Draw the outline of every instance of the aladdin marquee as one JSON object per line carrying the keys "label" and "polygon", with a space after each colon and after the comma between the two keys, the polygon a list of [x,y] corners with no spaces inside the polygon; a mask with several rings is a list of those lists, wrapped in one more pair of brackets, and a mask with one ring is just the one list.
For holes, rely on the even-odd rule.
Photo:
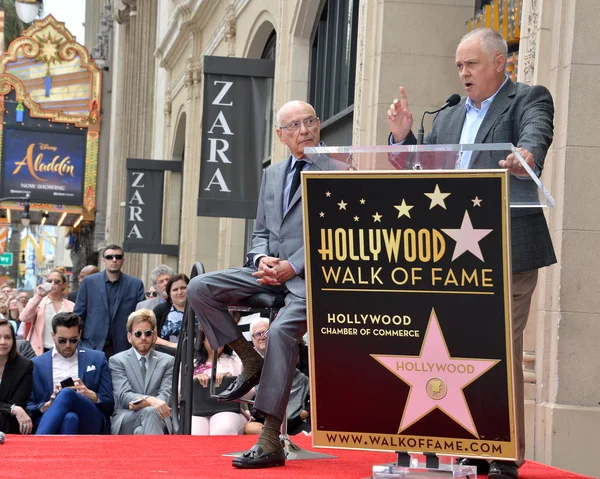
{"label": "aladdin marquee", "polygon": [[[96,207],[96,190],[100,116],[101,72],[84,46],[80,45],[62,23],[50,16],[37,21],[12,43],[0,58],[0,198],[30,196],[32,223],[39,223],[43,212],[47,213],[49,224],[72,226],[84,221],[93,221]],[[3,201],[0,208],[10,210],[22,210],[23,204],[17,201]]]}

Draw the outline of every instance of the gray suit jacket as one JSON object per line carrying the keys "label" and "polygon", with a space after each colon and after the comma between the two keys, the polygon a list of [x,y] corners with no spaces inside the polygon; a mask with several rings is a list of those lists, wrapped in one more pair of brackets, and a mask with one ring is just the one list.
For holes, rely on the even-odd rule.
{"label": "gray suit jacket", "polygon": [[[546,155],[553,138],[553,125],[554,107],[550,92],[541,85],[529,86],[525,84],[514,83],[509,79],[496,95],[476,135],[475,143],[511,143],[518,147],[525,148],[533,154],[535,163],[534,172],[540,177],[543,169]],[[555,263],[556,259],[545,218],[540,208],[511,208],[512,268],[513,273],[535,269]],[[466,115],[465,96],[458,105],[441,112],[433,124],[431,132],[425,137],[424,144],[458,144]],[[534,201],[537,197],[537,187],[533,181],[520,179],[511,176],[511,198],[528,198]],[[485,152],[472,155],[470,168],[475,169],[499,168],[498,163],[503,157]],[[416,139],[411,132],[403,144],[416,144]]]}
{"label": "gray suit jacket", "polygon": [[[115,408],[111,423],[112,434],[119,434],[124,417],[131,412],[128,408],[129,403],[139,397],[145,395],[153,396],[163,400],[169,405],[172,391],[172,381],[174,362],[174,357],[151,349],[145,383],[142,380],[140,364],[133,348],[110,357],[109,362],[114,392]],[[172,434],[172,423],[170,417],[165,420],[168,431]]]}
{"label": "gray suit jacket", "polygon": [[139,302],[136,306],[135,311],[137,311],[141,309],[146,309],[153,310],[155,306],[157,306],[158,305],[160,300],[158,296],[157,297],[146,300]]}
{"label": "gray suit jacket", "polygon": [[[295,193],[291,200],[286,214],[283,213],[283,198],[286,175],[290,167],[292,159],[291,155],[287,160],[270,166],[264,172],[260,192],[255,229],[253,234],[252,249],[248,255],[249,261],[246,266],[255,266],[252,262],[255,254],[263,254],[290,261],[300,269],[299,275],[295,276],[285,283],[288,290],[301,297],[306,297],[304,274],[305,267],[301,193],[301,186]],[[311,165],[308,171],[348,170],[348,165],[320,154]]]}

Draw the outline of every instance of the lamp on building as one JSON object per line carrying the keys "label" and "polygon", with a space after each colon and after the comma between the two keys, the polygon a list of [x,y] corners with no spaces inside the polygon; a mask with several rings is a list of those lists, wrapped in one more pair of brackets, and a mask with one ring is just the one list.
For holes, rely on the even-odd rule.
{"label": "lamp on building", "polygon": [[47,220],[48,216],[49,218],[49,213],[47,210],[43,212],[41,222],[40,224],[43,226]]}
{"label": "lamp on building", "polygon": [[42,2],[39,0],[16,0],[15,5],[17,14],[20,20],[27,24],[28,24],[34,21],[38,15]]}
{"label": "lamp on building", "polygon": [[31,220],[29,212],[30,208],[30,204],[28,199],[26,199],[23,204],[24,209],[21,215],[21,221],[24,227],[25,226],[29,226]]}

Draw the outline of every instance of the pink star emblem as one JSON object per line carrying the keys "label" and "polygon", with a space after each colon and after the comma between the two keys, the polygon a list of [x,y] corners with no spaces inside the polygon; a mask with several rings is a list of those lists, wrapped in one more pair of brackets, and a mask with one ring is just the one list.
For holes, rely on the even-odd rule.
{"label": "pink star emblem", "polygon": [[427,330],[424,337],[420,355],[416,356],[370,355],[411,387],[399,428],[400,433],[437,408],[443,412],[475,436],[479,437],[463,392],[464,388],[497,364],[499,360],[453,358],[448,351],[435,311],[432,310]]}
{"label": "pink star emblem", "polygon": [[443,229],[441,230],[457,242],[453,253],[452,260],[453,261],[466,252],[469,251],[483,262],[484,259],[478,242],[494,230],[490,229],[474,229],[469,215],[467,210],[465,212],[460,229]]}

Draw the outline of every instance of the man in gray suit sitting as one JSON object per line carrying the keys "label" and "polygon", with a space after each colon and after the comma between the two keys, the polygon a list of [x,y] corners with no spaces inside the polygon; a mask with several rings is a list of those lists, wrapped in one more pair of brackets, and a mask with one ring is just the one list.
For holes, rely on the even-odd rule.
{"label": "man in gray suit sitting", "polygon": [[[279,439],[280,427],[285,414],[298,355],[298,342],[306,331],[306,294],[304,276],[304,254],[300,176],[301,171],[317,171],[345,169],[345,164],[323,156],[311,160],[304,155],[304,148],[318,146],[320,137],[320,122],[312,106],[302,101],[292,101],[283,105],[277,114],[277,134],[281,142],[289,148],[291,155],[283,161],[270,166],[263,174],[252,246],[246,266],[206,274],[192,279],[188,287],[188,299],[197,315],[213,350],[228,343],[243,361],[243,371],[231,387],[220,395],[221,399],[232,400],[241,397],[260,382],[254,407],[265,415],[265,423],[257,443],[248,451],[233,460],[233,466],[240,468],[251,468],[281,466],[285,464],[285,455]],[[261,292],[286,294],[285,304],[270,327],[266,351],[264,360],[245,339],[227,309],[227,305],[239,302],[250,296]]]}
{"label": "man in gray suit sitting", "polygon": [[[490,29],[477,29],[464,36],[456,50],[456,66],[467,96],[456,106],[441,112],[433,123],[432,130],[424,139],[425,144],[511,143],[518,147],[521,154],[536,175],[541,176],[546,155],[553,138],[553,122],[554,106],[550,92],[544,86],[515,83],[506,75],[507,45],[500,34]],[[502,461],[493,461],[489,464],[484,460],[466,459],[462,463],[477,465],[479,474],[487,474],[490,479],[517,479],[518,467],[524,462],[525,442],[524,411],[524,386],[522,364],[523,334],[529,314],[531,300],[537,281],[538,269],[555,263],[556,259],[545,217],[540,208],[512,208],[511,214],[513,359],[515,372],[515,409],[517,418],[519,446],[517,463]],[[507,168],[511,176],[511,198],[537,198],[537,188],[513,153],[504,158],[496,158],[492,155],[464,153],[457,168],[470,169]],[[405,90],[400,86],[400,98],[393,101],[386,115],[391,132],[390,143],[416,144],[416,139],[411,131],[412,119]]]}
{"label": "man in gray suit sitting", "polygon": [[111,357],[109,361],[115,400],[115,410],[111,422],[112,434],[163,434],[167,431],[172,433],[171,409],[168,405],[171,397],[174,360],[173,356],[158,352],[153,349],[157,337],[155,316],[151,310],[143,309],[130,314],[127,323],[127,339],[133,347]]}

